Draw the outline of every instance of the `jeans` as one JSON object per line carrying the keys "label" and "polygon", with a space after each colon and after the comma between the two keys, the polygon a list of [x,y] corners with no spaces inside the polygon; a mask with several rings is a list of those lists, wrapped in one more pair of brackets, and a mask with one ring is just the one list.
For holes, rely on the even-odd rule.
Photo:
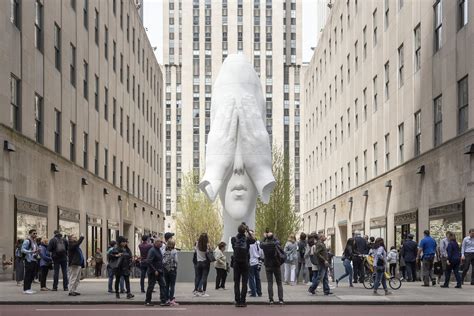
{"label": "jeans", "polygon": [[177,272],[176,270],[166,271],[165,269],[164,276],[165,286],[166,290],[165,292],[167,295],[167,300],[173,300],[175,297],[174,298],[176,280],[177,276]]}
{"label": "jeans", "polygon": [[47,276],[49,272],[49,266],[43,266],[41,267],[40,268],[40,287],[42,288],[46,288],[46,284]]}
{"label": "jeans", "polygon": [[195,282],[195,290],[201,292],[205,292],[207,287],[207,278],[209,273],[210,265],[208,261],[198,261],[195,272],[196,273]]}
{"label": "jeans", "polygon": [[268,291],[269,300],[273,302],[273,276],[275,276],[275,280],[277,285],[278,295],[278,297],[279,301],[283,301],[283,287],[282,282],[281,271],[280,266],[277,266],[273,267],[265,267],[267,279]]}
{"label": "jeans", "polygon": [[474,284],[474,253],[465,253],[465,259],[463,263],[462,280],[464,280],[469,270],[470,266],[472,266],[471,275],[471,284]]}
{"label": "jeans", "polygon": [[285,283],[289,282],[290,283],[295,283],[296,279],[295,280],[296,274],[295,276],[296,268],[296,264],[290,263],[285,263],[284,265],[284,269],[285,273],[284,278]]}
{"label": "jeans", "polygon": [[140,263],[140,284],[141,292],[145,292],[145,278],[147,274],[147,265],[142,263],[141,265]]}
{"label": "jeans", "polygon": [[249,273],[249,286],[251,293],[252,296],[262,296],[261,283],[260,276],[260,272],[258,269],[258,264],[256,265],[250,266]]}
{"label": "jeans", "polygon": [[319,265],[318,268],[318,273],[314,274],[313,277],[312,284],[309,289],[309,292],[313,292],[312,293],[316,290],[318,286],[320,281],[322,280],[323,284],[323,292],[326,294],[330,292],[328,276],[328,269],[329,268],[324,265]]}
{"label": "jeans", "polygon": [[67,290],[68,286],[68,280],[67,267],[68,267],[66,258],[62,260],[53,262],[54,267],[53,282],[53,289],[57,289],[58,288],[59,270],[61,269],[63,280],[63,289]]}
{"label": "jeans", "polygon": [[[114,290],[115,288],[115,293],[118,294],[119,292],[119,283],[122,283],[122,280],[124,280],[126,289],[126,293],[129,294],[131,293],[130,284],[130,277],[131,276],[122,274],[118,269],[115,273],[115,285]],[[121,289],[121,293],[123,290],[124,289]]]}
{"label": "jeans", "polygon": [[343,262],[343,265],[345,269],[345,273],[338,278],[337,281],[338,282],[339,282],[346,277],[349,276],[349,282],[350,286],[352,286],[353,274],[353,269],[351,265],[351,261],[349,259],[345,259]]}
{"label": "jeans", "polygon": [[145,303],[151,303],[153,290],[156,283],[158,282],[160,289],[160,299],[161,303],[166,303],[168,299],[168,296],[166,292],[166,288],[164,279],[163,274],[161,271],[157,277],[154,273],[148,273],[148,287],[147,287]]}
{"label": "jeans", "polygon": [[434,257],[430,257],[432,258],[425,258],[422,260],[423,278],[424,285],[429,285],[429,282],[436,279],[433,276],[433,267]]}
{"label": "jeans", "polygon": [[406,270],[408,281],[413,282],[415,282],[417,278],[416,275],[416,262],[406,262]]}
{"label": "jeans", "polygon": [[[108,281],[108,292],[112,293],[114,291],[112,287],[113,283],[113,280],[115,275],[112,269],[108,266],[107,265]],[[120,279],[120,292],[124,292],[124,281],[123,277],[121,278]]]}
{"label": "jeans", "polygon": [[248,263],[234,263],[234,290],[235,302],[240,303],[246,303],[247,287],[249,275],[249,268]]}
{"label": "jeans", "polygon": [[298,282],[299,276],[301,272],[302,274],[303,282],[307,282],[306,279],[306,271],[305,262],[298,262],[297,267],[296,278],[296,282]]}
{"label": "jeans", "polygon": [[375,269],[376,271],[375,275],[374,288],[374,292],[377,291],[380,285],[381,283],[382,285],[384,290],[387,291],[387,287],[385,275],[385,271],[384,267],[380,268],[376,267]]}
{"label": "jeans", "polygon": [[35,268],[37,264],[37,262],[35,261],[29,262],[25,260],[24,262],[25,268],[25,273],[24,278],[23,289],[24,291],[31,290],[31,285],[34,279]]}
{"label": "jeans", "polygon": [[225,283],[227,275],[227,273],[226,269],[218,268],[216,268],[216,289],[222,288],[225,289]]}
{"label": "jeans", "polygon": [[451,275],[451,271],[453,272],[457,283],[457,285],[459,288],[462,284],[462,279],[459,273],[460,261],[456,261],[458,262],[450,262],[450,264],[446,266],[445,277],[444,286],[449,286],[450,279]]}

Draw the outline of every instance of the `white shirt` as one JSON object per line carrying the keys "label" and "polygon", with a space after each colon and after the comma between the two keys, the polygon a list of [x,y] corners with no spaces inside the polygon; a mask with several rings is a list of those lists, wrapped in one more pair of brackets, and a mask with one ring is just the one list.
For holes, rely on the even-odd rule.
{"label": "white shirt", "polygon": [[468,236],[463,239],[462,244],[461,251],[461,255],[463,256],[467,253],[474,253],[474,238],[472,238],[469,236]]}
{"label": "white shirt", "polygon": [[259,245],[260,243],[261,242],[257,241],[253,244],[250,244],[249,248],[250,256],[250,266],[253,266],[258,264],[258,261],[260,257],[263,257],[263,252]]}

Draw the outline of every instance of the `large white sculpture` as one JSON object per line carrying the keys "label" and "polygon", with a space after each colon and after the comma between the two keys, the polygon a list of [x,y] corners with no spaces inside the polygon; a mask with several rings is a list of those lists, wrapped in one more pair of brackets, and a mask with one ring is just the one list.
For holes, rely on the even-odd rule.
{"label": "large white sculpture", "polygon": [[272,157],[268,134],[265,125],[265,102],[260,81],[253,67],[247,60],[243,54],[231,54],[225,60],[216,79],[213,89],[211,108],[211,124],[206,147],[206,164],[205,173],[199,185],[200,188],[212,202],[219,194],[223,208],[224,233],[223,240],[227,242],[233,236],[237,234],[237,228],[242,222],[246,222],[249,227],[255,227],[255,212],[257,192],[262,202],[268,203],[272,191],[275,185],[275,180],[272,173]]}

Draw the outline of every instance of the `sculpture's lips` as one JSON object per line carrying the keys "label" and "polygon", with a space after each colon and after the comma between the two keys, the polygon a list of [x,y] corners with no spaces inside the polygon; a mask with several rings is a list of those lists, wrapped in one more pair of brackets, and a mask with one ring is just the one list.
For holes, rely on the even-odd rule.
{"label": "sculpture's lips", "polygon": [[247,191],[247,187],[241,184],[234,186],[231,191]]}

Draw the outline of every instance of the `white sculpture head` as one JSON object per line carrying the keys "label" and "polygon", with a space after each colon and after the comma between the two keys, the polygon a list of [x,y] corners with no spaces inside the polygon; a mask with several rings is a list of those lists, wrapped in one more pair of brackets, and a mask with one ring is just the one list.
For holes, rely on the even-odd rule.
{"label": "white sculpture head", "polygon": [[265,124],[265,102],[260,81],[252,66],[247,60],[243,54],[232,54],[227,57],[222,66],[213,88],[211,111],[211,126],[206,147],[206,170],[199,186],[211,201],[215,201],[218,192],[224,209],[224,231],[226,231],[226,215],[234,221],[246,220],[254,223],[256,199],[258,194],[264,203],[268,203],[275,181],[272,172],[272,160],[269,139]]}

